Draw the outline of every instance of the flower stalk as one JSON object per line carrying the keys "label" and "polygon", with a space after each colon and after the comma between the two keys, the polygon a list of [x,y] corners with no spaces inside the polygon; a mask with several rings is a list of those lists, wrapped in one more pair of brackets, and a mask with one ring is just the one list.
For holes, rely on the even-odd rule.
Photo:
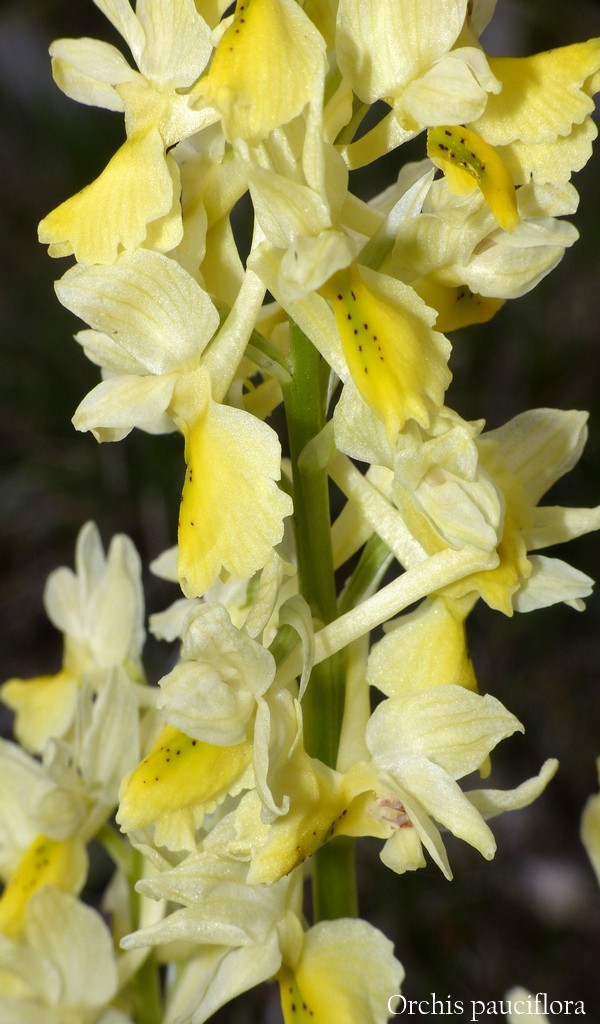
{"label": "flower stalk", "polygon": [[[307,601],[317,628],[332,621],[337,616],[337,599],[331,538],[331,518],[327,469],[303,465],[301,455],[307,444],[320,433],[326,422],[326,399],[329,368],[303,331],[292,321],[290,325],[290,360],[292,380],[283,390],[291,461],[294,499],[294,522],[300,591]],[[335,768],[344,709],[344,656],[338,652],[313,667],[303,703],[304,736],[307,753]],[[354,842],[340,839],[318,849],[314,857],[312,875],[313,911],[315,921],[357,915],[358,909],[354,861]]]}

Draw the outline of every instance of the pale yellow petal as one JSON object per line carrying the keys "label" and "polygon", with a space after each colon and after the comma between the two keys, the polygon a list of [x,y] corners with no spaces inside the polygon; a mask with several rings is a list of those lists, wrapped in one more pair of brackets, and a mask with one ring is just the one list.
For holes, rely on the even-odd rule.
{"label": "pale yellow petal", "polygon": [[395,282],[392,294],[385,287],[391,280],[354,264],[347,270],[335,274],[321,291],[332,302],[342,346],[350,372],[362,398],[385,424],[388,437],[392,443],[406,421],[411,418],[426,427],[436,406],[441,404],[451,376],[447,363],[450,347],[445,338],[431,329],[431,313],[411,288]]}
{"label": "pale yellow petal", "polygon": [[451,54],[436,64],[404,90],[398,103],[397,112],[404,112],[418,125],[429,126],[444,123],[463,123],[473,121],[483,113],[487,99],[487,92],[477,80],[466,62]]}
{"label": "pale yellow petal", "polygon": [[4,684],[1,691],[2,700],[16,713],[15,734],[20,743],[30,752],[41,754],[49,737],[62,737],[71,724],[75,711],[77,687],[77,681],[64,671],[53,675],[44,676],[28,679],[11,679]]}
{"label": "pale yellow petal", "polygon": [[464,621],[471,602],[451,602],[438,597],[424,601],[416,610],[393,623],[394,628],[372,648],[367,669],[367,681],[388,696],[393,696],[427,687],[449,684],[457,684],[473,691],[478,690],[473,665],[468,654]]}
{"label": "pale yellow petal", "polygon": [[75,255],[78,262],[107,264],[114,263],[120,251],[138,248],[148,240],[149,225],[154,224],[154,230],[160,229],[156,244],[166,251],[179,243],[182,232],[178,191],[174,186],[175,164],[171,157],[165,157],[163,142],[157,129],[153,129],[143,136],[127,140],[116,153],[100,176],[92,183],[48,214],[39,225],[39,241],[50,245],[49,254],[53,256]]}
{"label": "pale yellow petal", "polygon": [[516,185],[526,183],[532,175],[538,182],[551,182],[561,184],[567,182],[573,173],[582,169],[592,155],[592,145],[598,134],[597,126],[591,117],[587,117],[582,124],[574,126],[569,135],[558,137],[550,142],[533,144],[524,143],[517,139],[509,145],[498,147],[498,153],[507,167]]}
{"label": "pale yellow petal", "polygon": [[508,231],[514,230],[519,222],[514,184],[510,175],[498,153],[482,138],[475,132],[463,126],[446,126],[432,128],[428,134],[427,152],[434,163],[444,171],[451,191],[461,194],[470,192],[475,186],[479,188],[501,227]]}
{"label": "pale yellow petal", "polygon": [[299,961],[293,970],[284,966],[279,975],[282,1008],[285,1024],[330,1024],[335,1020],[349,1024],[383,1024],[388,1018],[387,997],[398,992],[404,976],[402,966],[393,954],[393,945],[384,935],[366,921],[346,918],[333,921],[321,921],[307,932]]}
{"label": "pale yellow petal", "polygon": [[112,45],[93,39],[60,39],[53,42],[49,51],[52,58],[52,71],[54,80],[60,89],[69,97],[83,103],[117,111],[124,111],[123,103],[116,86],[135,77],[136,72],[131,69],[120,52]]}
{"label": "pale yellow petal", "polygon": [[145,46],[137,59],[140,70],[153,81],[179,88],[185,88],[192,85],[208,62],[212,51],[209,27],[197,9],[194,0],[169,0],[168,4],[161,0],[139,0],[136,4],[136,14],[145,36]]}
{"label": "pale yellow petal", "polygon": [[175,382],[174,375],[155,376],[123,375],[103,380],[87,394],[77,408],[72,419],[75,430],[90,431],[99,442],[107,442],[124,439],[135,427],[154,433],[168,433],[174,429],[173,422],[166,412],[172,397]]}
{"label": "pale yellow petal", "polygon": [[24,929],[27,905],[32,895],[43,886],[50,885],[55,886],[65,891],[77,894],[83,886],[87,872],[87,857],[85,845],[81,840],[76,838],[58,841],[39,835],[25,851],[14,873],[8,882],[0,898],[0,932],[10,936],[20,936]]}
{"label": "pale yellow petal", "polygon": [[595,108],[585,81],[597,73],[600,67],[600,38],[521,58],[489,58],[492,71],[502,83],[502,92],[489,97],[485,113],[471,126],[493,146],[506,145],[518,139],[525,143],[533,144],[553,142],[558,136],[567,136],[574,125],[581,124]]}
{"label": "pale yellow petal", "polygon": [[200,826],[206,813],[210,813],[230,793],[238,793],[243,786],[250,784],[249,768],[253,746],[247,741],[228,747],[215,746],[187,736],[172,726],[167,726],[161,733],[152,749],[133,772],[123,779],[117,821],[125,833],[154,823],[157,827],[156,842],[163,842],[171,848],[195,848],[193,837],[195,829]]}
{"label": "pale yellow petal", "polygon": [[109,335],[119,347],[149,373],[158,375],[195,365],[219,324],[219,316],[211,299],[191,275],[172,259],[154,251],[141,249],[134,252],[123,254],[114,265],[106,266],[75,266],[66,272],[56,286],[56,292],[61,303],[96,330]]}
{"label": "pale yellow petal", "polygon": [[368,102],[398,94],[404,86],[424,73],[451,48],[461,30],[467,7],[466,0],[403,0],[402,4],[394,0],[341,0],[338,11],[337,54],[339,67],[361,100]]}
{"label": "pale yellow petal", "polygon": [[209,401],[200,416],[186,431],[186,473],[180,512],[178,574],[183,591],[189,597],[201,596],[216,580],[223,570],[235,577],[249,577],[266,563],[272,549],[283,538],[283,519],[292,513],[292,501],[275,484],[280,476],[280,445],[276,434],[270,427],[243,411]]}
{"label": "pale yellow petal", "polygon": [[202,78],[196,91],[197,98],[216,107],[221,114],[227,139],[241,138],[256,141],[263,138],[273,129],[290,121],[299,114],[319,89],[324,69],[324,40],[295,0],[238,0],[233,20],[218,44],[207,75]]}
{"label": "pale yellow petal", "polygon": [[467,285],[451,287],[440,284],[432,277],[426,276],[412,282],[412,286],[429,307],[437,310],[438,316],[435,326],[439,331],[446,333],[475,324],[487,323],[504,304],[505,299],[487,297],[472,291]]}

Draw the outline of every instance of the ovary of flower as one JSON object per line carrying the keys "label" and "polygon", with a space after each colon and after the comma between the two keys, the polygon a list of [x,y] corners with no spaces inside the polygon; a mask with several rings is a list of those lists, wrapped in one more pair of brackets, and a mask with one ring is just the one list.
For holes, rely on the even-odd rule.
{"label": "ovary of flower", "polygon": [[119,253],[143,245],[166,252],[178,244],[182,231],[179,197],[179,172],[174,158],[167,153],[168,148],[211,122],[206,113],[192,112],[185,92],[201,73],[211,53],[208,27],[196,10],[193,0],[151,0],[134,14],[128,0],[98,0],[97,4],[126,39],[141,72],[133,71],[116,48],[96,40],[59,40],[51,47],[54,74],[58,85],[74,100],[125,112],[127,139],[98,179],[51,212],[39,225],[39,239],[50,246],[50,256],[74,254],[81,263],[113,264]]}
{"label": "ovary of flower", "polygon": [[175,851],[196,850],[196,830],[201,826],[206,814],[211,812],[229,795],[235,795],[252,784],[252,744],[250,740],[224,747],[206,743],[184,734],[169,724],[161,733],[150,751],[134,771],[124,777],[121,785],[119,807],[116,820],[124,832],[130,833],[150,826],[155,844]]}
{"label": "ovary of flower", "polygon": [[194,105],[209,104],[220,112],[226,138],[258,142],[278,126],[287,124],[310,102],[318,101],[323,85],[325,62],[325,46],[323,38],[303,11],[293,0],[237,0],[235,14],[218,42],[208,72],[191,92]]}
{"label": "ovary of flower", "polygon": [[392,444],[407,420],[413,419],[426,427],[434,410],[442,404],[444,393],[452,378],[446,363],[451,349],[446,339],[430,328],[434,315],[410,287],[353,263],[347,270],[338,272],[322,287],[322,292],[332,304],[345,357],[354,382],[365,402],[385,424],[388,439]]}
{"label": "ovary of flower", "polygon": [[586,163],[591,154],[591,144],[597,133],[591,118],[594,107],[592,96],[600,87],[600,38],[521,58],[490,58],[490,66],[502,85],[501,91],[489,98],[484,112],[469,125],[492,146],[497,147],[516,184],[525,184],[532,172],[540,182],[565,182]]}
{"label": "ovary of flower", "polygon": [[44,598],[47,613],[54,626],[64,634],[63,666],[57,674],[37,677],[29,680],[11,679],[2,686],[2,698],[17,714],[15,729],[19,740],[29,751],[41,753],[50,737],[60,738],[65,735],[73,723],[78,692],[85,677],[89,675],[100,686],[108,679],[108,670],[121,665],[132,679],[142,679],[141,650],[144,639],[140,558],[129,538],[122,535],[114,537],[105,556],[97,527],[91,521],[83,527],[78,536],[75,555],[76,571],[64,567],[54,571],[47,580]]}
{"label": "ovary of flower", "polygon": [[427,154],[445,173],[451,190],[460,194],[479,188],[500,226],[507,231],[513,231],[519,223],[519,217],[513,180],[502,160],[495,150],[471,129],[464,127],[439,126],[428,130]]}
{"label": "ovary of flower", "polygon": [[50,885],[78,895],[86,879],[88,862],[85,845],[79,838],[55,840],[39,834],[24,852],[16,868],[10,876],[0,898],[0,933],[12,937],[20,937],[24,931],[28,904],[33,895],[43,887]]}

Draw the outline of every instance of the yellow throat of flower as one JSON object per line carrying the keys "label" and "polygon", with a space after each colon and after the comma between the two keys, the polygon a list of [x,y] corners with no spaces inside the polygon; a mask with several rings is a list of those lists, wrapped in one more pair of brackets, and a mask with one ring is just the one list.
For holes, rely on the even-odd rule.
{"label": "yellow throat of flower", "polygon": [[427,150],[429,157],[445,174],[451,191],[459,194],[466,193],[478,187],[501,228],[510,232],[518,226],[519,222],[514,184],[506,166],[494,148],[483,140],[477,133],[463,126],[441,126],[430,129],[428,133]]}
{"label": "yellow throat of flower", "polygon": [[300,989],[297,978],[290,968],[283,966],[279,972],[278,977],[280,988],[281,1007],[285,1024],[319,1024],[325,1020],[312,1004],[307,1001]]}
{"label": "yellow throat of flower", "polygon": [[16,869],[6,886],[0,898],[0,932],[10,937],[19,937],[24,930],[27,905],[33,894],[43,886],[51,885],[74,894],[78,893],[82,886],[87,872],[87,856],[84,844],[78,839],[58,841],[39,835],[24,852]]}
{"label": "yellow throat of flower", "polygon": [[125,831],[156,821],[161,815],[194,805],[211,811],[223,798],[243,775],[251,759],[251,743],[245,741],[234,746],[220,747],[190,737],[169,725],[161,733],[149,754],[122,784],[117,820]]}
{"label": "yellow throat of flower", "polygon": [[310,99],[322,60],[322,40],[298,4],[285,0],[238,0],[234,16],[215,50],[208,74],[201,78],[195,90],[199,98],[215,106],[221,114],[227,139],[242,138],[255,143],[265,137],[271,130],[292,120]]}
{"label": "yellow throat of flower", "polygon": [[412,418],[425,428],[429,425],[431,402],[440,404],[451,377],[446,365],[447,354],[440,347],[426,320],[421,318],[415,308],[416,294],[408,287],[406,304],[392,304],[371,287],[356,263],[332,276],[320,291],[332,303],[343,350],[351,376],[362,398],[380,420],[384,422],[389,441],[393,443],[407,420]]}

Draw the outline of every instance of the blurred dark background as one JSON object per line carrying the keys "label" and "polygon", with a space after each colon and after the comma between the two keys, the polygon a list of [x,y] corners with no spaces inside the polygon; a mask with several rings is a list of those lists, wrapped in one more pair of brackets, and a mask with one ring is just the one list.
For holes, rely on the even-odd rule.
{"label": "blurred dark background", "polygon": [[[69,421],[78,403],[99,377],[71,337],[79,325],[57,302],[51,285],[68,263],[50,260],[36,240],[37,223],[50,209],[94,178],[123,139],[121,116],[78,105],[62,95],[52,82],[47,48],[54,37],[88,35],[121,44],[90,0],[5,0],[0,9],[0,121],[3,181],[0,196],[3,235],[0,304],[2,348],[0,382],[0,602],[1,644],[0,679],[56,671],[60,661],[60,639],[46,619],[41,601],[45,578],[55,566],[72,563],[76,533],[88,518],[96,519],[106,542],[117,531],[132,536],[145,562],[173,543],[183,466],[178,437],[151,438],[136,432],[120,444],[99,446],[90,435],[76,434]],[[508,619],[483,608],[472,617],[471,644],[481,689],[499,697],[526,725],[526,735],[506,740],[494,757],[494,785],[510,787],[537,772],[547,756],[558,756],[562,766],[544,796],[531,808],[499,819],[494,827],[500,849],[491,865],[464,844],[448,841],[455,882],[445,882],[433,867],[398,878],[379,865],[375,843],[360,844],[362,913],[391,936],[407,972],[406,997],[497,1000],[516,982],[555,998],[584,1000],[588,1021],[600,1021],[600,893],[579,838],[580,813],[587,796],[597,790],[595,759],[600,753],[600,596],[596,594],[581,615],[564,606]],[[468,419],[484,415],[492,428],[528,407],[547,406],[590,409],[590,442],[579,465],[546,501],[589,506],[599,502],[600,429],[598,296],[600,292],[600,152],[595,158],[574,180],[582,196],[575,222],[583,235],[555,272],[527,297],[507,304],[491,324],[456,335],[451,365],[455,376],[447,401]],[[485,40],[489,53],[521,55],[600,35],[600,7],[588,0],[501,0]],[[222,1022],[277,1021],[276,992],[271,988],[237,1001],[215,1017]],[[599,539],[592,534],[555,553],[596,578],[600,574]],[[160,610],[175,596],[175,590],[146,574],[148,610]],[[164,672],[169,654],[150,641],[146,665],[154,681]],[[384,168],[395,174],[403,154]],[[370,193],[388,182],[369,179]]]}

